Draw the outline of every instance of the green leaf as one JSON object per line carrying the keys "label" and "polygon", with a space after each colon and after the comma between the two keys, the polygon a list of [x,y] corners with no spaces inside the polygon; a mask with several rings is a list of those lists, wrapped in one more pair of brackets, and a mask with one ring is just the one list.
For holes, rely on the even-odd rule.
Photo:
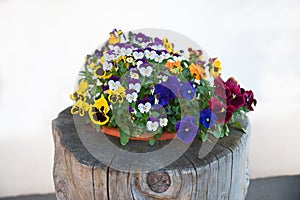
{"label": "green leaf", "polygon": [[135,116],[140,118],[141,116],[142,118],[142,114],[140,112],[136,112]]}
{"label": "green leaf", "polygon": [[240,122],[237,121],[232,124],[230,125],[234,127],[235,127],[239,129],[245,133],[246,133],[246,131],[242,126]]}
{"label": "green leaf", "polygon": [[121,129],[119,127],[118,131],[119,129],[120,137],[120,142],[122,146],[125,146],[129,141],[130,135],[125,132]]}
{"label": "green leaf", "polygon": [[147,85],[155,83],[152,81],[154,80],[148,79],[150,80],[145,80],[147,81],[143,82],[142,81],[143,85]]}
{"label": "green leaf", "polygon": [[155,140],[156,139],[152,138],[149,140],[149,145],[153,146],[155,144]]}
{"label": "green leaf", "polygon": [[204,143],[207,139],[207,135],[208,137],[207,133],[203,132],[202,131],[201,137],[201,139]]}
{"label": "green leaf", "polygon": [[158,118],[160,114],[157,112],[152,112],[151,115],[152,116],[157,118],[157,116]]}

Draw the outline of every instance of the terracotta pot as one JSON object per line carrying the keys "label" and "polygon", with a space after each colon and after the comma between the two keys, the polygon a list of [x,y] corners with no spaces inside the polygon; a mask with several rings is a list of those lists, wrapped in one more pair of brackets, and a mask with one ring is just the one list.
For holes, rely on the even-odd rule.
{"label": "terracotta pot", "polygon": [[[117,128],[112,128],[104,127],[100,130],[107,135],[108,135],[120,138],[120,134]],[[171,140],[175,138],[176,138],[176,134],[171,132],[164,132],[159,139],[155,139],[158,140]],[[130,137],[130,140],[136,140],[149,141],[149,140],[154,137],[149,137],[147,133],[142,135],[141,135],[138,137]]]}

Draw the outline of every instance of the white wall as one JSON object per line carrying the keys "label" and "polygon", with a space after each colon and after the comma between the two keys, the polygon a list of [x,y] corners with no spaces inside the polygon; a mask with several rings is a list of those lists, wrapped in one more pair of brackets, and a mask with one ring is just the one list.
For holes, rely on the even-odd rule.
{"label": "white wall", "polygon": [[299,146],[300,137],[298,125],[300,110],[300,58],[300,4],[299,0],[241,1],[236,0],[224,1],[175,1],[137,1],[61,1],[56,0],[34,1],[1,0],[0,5],[0,196],[34,193],[53,192],[52,175],[53,145],[51,131],[51,121],[63,109],[72,103],[68,98],[73,89],[76,76],[86,54],[90,53],[107,38],[108,33],[115,27],[125,31],[141,28],[152,27],[170,29],[184,34],[197,42],[212,56],[219,56],[223,64],[223,73],[224,77],[235,76],[244,87],[254,89],[258,102],[257,110],[250,115],[252,126],[250,152],[251,178],[300,173]]}

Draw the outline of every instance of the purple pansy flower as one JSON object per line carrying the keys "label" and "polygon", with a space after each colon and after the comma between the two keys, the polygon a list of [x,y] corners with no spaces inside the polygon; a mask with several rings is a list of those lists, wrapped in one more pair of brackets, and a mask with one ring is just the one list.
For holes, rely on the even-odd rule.
{"label": "purple pansy flower", "polygon": [[178,79],[176,78],[178,77],[173,76],[169,76],[166,82],[162,83],[163,85],[169,89],[177,96],[180,94],[180,83]]}
{"label": "purple pansy flower", "polygon": [[181,120],[176,123],[175,128],[177,132],[177,138],[182,141],[186,143],[191,143],[194,139],[198,132],[198,127],[194,124],[196,124],[196,118],[193,116],[186,116],[181,119]]}
{"label": "purple pansy flower", "polygon": [[144,34],[140,32],[140,33],[135,34],[134,39],[139,42],[141,43],[145,43],[150,42],[150,37],[149,37]]}
{"label": "purple pansy flower", "polygon": [[193,99],[195,97],[196,91],[194,87],[193,87],[191,82],[183,82],[180,88],[180,93],[181,97],[182,97],[189,100]]}
{"label": "purple pansy flower", "polygon": [[210,109],[203,109],[200,113],[199,123],[203,125],[205,128],[209,128],[213,126],[215,124],[216,116],[214,113],[212,113]]}
{"label": "purple pansy flower", "polygon": [[252,106],[252,103],[255,107],[257,103],[257,101],[258,100],[254,99],[254,95],[252,91],[253,90],[248,90],[250,91],[245,91],[244,94],[245,102],[245,106],[246,106],[248,110],[252,111],[254,110]]}

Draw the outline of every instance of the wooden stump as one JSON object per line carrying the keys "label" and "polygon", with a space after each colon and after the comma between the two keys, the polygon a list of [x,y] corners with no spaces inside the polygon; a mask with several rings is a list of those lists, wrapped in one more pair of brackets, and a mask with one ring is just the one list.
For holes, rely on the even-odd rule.
{"label": "wooden stump", "polygon": [[[234,129],[230,131],[230,136],[217,140],[213,137],[209,137],[210,142],[202,143],[196,139],[189,147],[187,151],[175,161],[167,166],[161,169],[149,172],[127,172],[115,170],[108,165],[105,165],[93,157],[83,144],[75,127],[73,117],[70,113],[70,108],[66,108],[52,123],[55,146],[55,153],[53,173],[57,199],[62,200],[103,200],[107,199],[118,200],[122,199],[126,200],[133,199],[139,200],[144,199],[175,199],[212,200],[221,199],[240,200],[245,199],[249,183],[248,164],[248,142],[249,126],[247,120],[243,121],[243,125],[248,133],[246,134]],[[130,141],[126,147],[119,147],[126,150],[138,152],[153,151],[167,145],[165,141],[156,142],[155,146],[149,146],[148,142],[138,141]],[[199,150],[202,145],[207,145],[214,144],[214,140],[217,142],[204,158],[199,157]],[[109,138],[116,145],[120,145],[117,138]],[[92,128],[88,124],[86,128]]]}

